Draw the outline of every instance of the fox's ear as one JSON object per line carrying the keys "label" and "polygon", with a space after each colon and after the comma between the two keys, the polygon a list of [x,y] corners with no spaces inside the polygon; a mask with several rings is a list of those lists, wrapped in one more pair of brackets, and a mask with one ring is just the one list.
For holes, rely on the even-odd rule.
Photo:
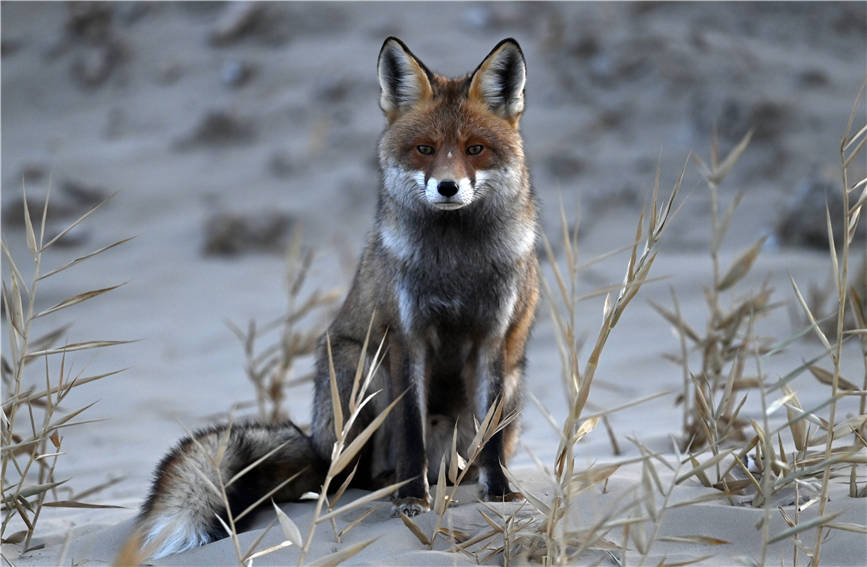
{"label": "fox's ear", "polygon": [[432,96],[432,89],[430,81],[431,72],[410,51],[403,42],[394,37],[389,37],[385,41],[381,49],[378,60],[378,76],[381,89],[380,105],[390,121],[422,100],[429,100]]}
{"label": "fox's ear", "polygon": [[526,80],[526,65],[521,48],[514,39],[509,38],[500,42],[488,55],[473,73],[468,94],[469,98],[484,102],[491,111],[505,119],[516,123],[524,109],[524,92]]}

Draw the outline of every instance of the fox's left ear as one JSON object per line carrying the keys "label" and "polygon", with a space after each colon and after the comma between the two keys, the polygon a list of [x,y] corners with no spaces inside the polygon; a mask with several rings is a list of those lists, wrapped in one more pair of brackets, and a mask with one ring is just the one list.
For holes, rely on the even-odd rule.
{"label": "fox's left ear", "polygon": [[526,65],[522,51],[516,40],[509,38],[500,42],[488,55],[473,73],[468,94],[468,98],[484,102],[492,112],[511,122],[516,123],[524,109],[524,94],[526,79]]}

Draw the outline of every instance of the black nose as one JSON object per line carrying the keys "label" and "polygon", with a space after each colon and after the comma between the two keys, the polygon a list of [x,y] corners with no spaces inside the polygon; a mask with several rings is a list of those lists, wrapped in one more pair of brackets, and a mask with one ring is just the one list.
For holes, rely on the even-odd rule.
{"label": "black nose", "polygon": [[457,184],[453,181],[440,181],[437,187],[438,192],[442,195],[446,197],[452,197],[458,192],[458,188]]}

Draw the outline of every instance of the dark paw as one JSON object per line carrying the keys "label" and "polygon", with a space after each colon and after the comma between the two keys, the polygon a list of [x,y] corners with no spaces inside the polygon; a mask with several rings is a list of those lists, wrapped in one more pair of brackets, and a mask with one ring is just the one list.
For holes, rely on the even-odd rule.
{"label": "dark paw", "polygon": [[392,507],[392,513],[394,517],[398,517],[401,514],[411,517],[430,510],[429,498],[402,497],[395,500]]}
{"label": "dark paw", "polygon": [[504,502],[522,501],[524,498],[522,494],[518,492],[508,490],[504,492],[492,493],[487,491],[483,494],[483,498],[485,501]]}
{"label": "dark paw", "polygon": [[494,480],[490,480],[481,484],[481,497],[484,501],[505,502],[509,502],[523,500],[523,496],[519,492],[511,491],[508,481],[504,478]]}

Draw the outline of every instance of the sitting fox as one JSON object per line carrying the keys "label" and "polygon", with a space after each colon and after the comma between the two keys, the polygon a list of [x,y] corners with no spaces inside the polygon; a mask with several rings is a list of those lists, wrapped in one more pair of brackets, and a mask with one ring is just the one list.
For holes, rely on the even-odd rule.
{"label": "sitting fox", "polygon": [[[359,455],[353,486],[371,490],[391,481],[410,480],[397,491],[393,509],[411,516],[430,509],[429,483],[436,481],[441,456],[447,455],[456,423],[460,447],[467,447],[474,434],[474,417],[480,421],[494,402],[501,401],[504,415],[519,411],[526,345],[538,298],[538,265],[535,251],[538,215],[517,125],[524,109],[526,70],[523,54],[515,39],[502,40],[472,74],[453,80],[431,72],[400,40],[390,37],[384,42],[378,60],[380,104],[388,123],[378,147],[383,183],[379,193],[376,220],[348,296],[327,334],[331,349],[330,359],[325,336],[318,346],[311,436],[293,424],[269,425],[251,423],[231,427],[220,473],[224,481],[282,444],[279,450],[227,490],[230,508],[238,513],[298,471],[305,471],[275,495],[276,500],[291,500],[321,488],[335,441],[329,365],[332,361],[342,405],[347,407],[360,354],[372,323],[370,360],[381,336],[387,347],[371,389],[381,391],[363,410],[355,425],[355,435],[398,396],[405,394]],[[207,455],[216,453],[227,427],[218,425],[185,439],[159,463],[152,489],[138,519],[139,537],[158,546],[155,557],[179,552],[226,535],[217,517],[225,517],[225,506],[202,478],[218,479]],[[514,452],[519,430],[514,420],[487,442],[475,464],[482,497],[487,500],[515,500],[501,466]]]}

